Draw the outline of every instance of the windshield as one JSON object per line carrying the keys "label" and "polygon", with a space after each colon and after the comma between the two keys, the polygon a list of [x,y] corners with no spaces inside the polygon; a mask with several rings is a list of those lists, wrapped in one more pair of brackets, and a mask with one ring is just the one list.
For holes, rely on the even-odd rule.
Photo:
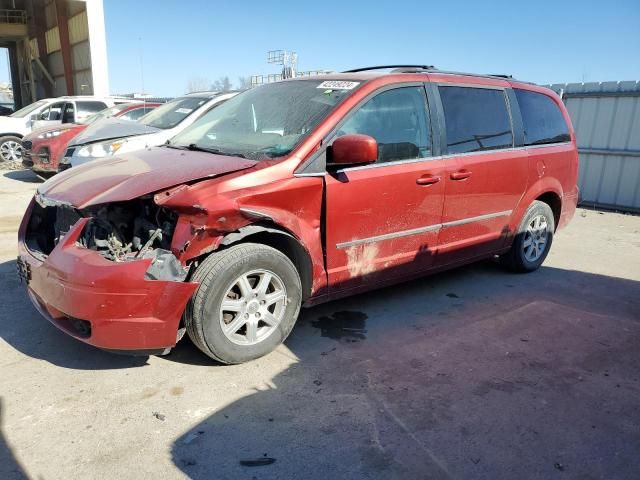
{"label": "windshield", "polygon": [[344,82],[304,80],[297,80],[269,84],[254,88],[234,97],[210,111],[197,120],[189,127],[172,139],[171,145],[179,147],[211,151],[215,153],[241,156],[255,160],[284,156],[291,152],[320,122],[340,101],[348,96],[360,82]]}
{"label": "windshield", "polygon": [[127,103],[104,109],[84,119],[76,122],[80,124],[88,125],[97,121],[101,119],[113,117],[120,112],[130,107]]}
{"label": "windshield", "polygon": [[208,97],[202,97],[190,96],[176,99],[161,106],[153,110],[140,118],[139,123],[149,126],[162,129],[169,129],[176,126],[197,109],[212,99]]}
{"label": "windshield", "polygon": [[29,105],[11,114],[10,117],[24,117],[28,115],[40,107],[46,105],[48,102],[45,100],[40,100]]}

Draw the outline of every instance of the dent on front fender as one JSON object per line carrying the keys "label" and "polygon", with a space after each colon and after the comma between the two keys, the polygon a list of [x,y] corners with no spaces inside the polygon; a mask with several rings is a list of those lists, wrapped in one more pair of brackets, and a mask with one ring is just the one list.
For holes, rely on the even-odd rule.
{"label": "dent on front fender", "polygon": [[221,182],[217,180],[205,181],[189,186],[184,185],[156,195],[153,200],[159,205],[178,212],[179,216],[173,236],[171,250],[183,264],[218,249],[228,235],[239,232],[242,228],[255,224],[267,224],[272,225],[288,233],[299,242],[308,254],[312,264],[312,293],[319,294],[326,285],[326,275],[321,234],[321,215],[324,183],[322,178],[312,177],[290,177],[279,181],[256,185],[235,190],[220,188]]}
{"label": "dent on front fender", "polygon": [[182,204],[186,199],[182,198],[179,203],[175,198],[159,194],[154,198],[157,204],[177,211],[179,215],[172,237],[171,250],[180,260],[184,264],[197,257],[201,256],[217,249],[226,233],[235,231],[249,224],[253,221],[243,214],[235,201],[220,198],[213,210],[198,203]]}

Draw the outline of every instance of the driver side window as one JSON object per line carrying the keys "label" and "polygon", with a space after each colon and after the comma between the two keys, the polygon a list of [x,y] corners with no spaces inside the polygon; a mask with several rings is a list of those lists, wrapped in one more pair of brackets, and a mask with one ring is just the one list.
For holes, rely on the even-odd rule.
{"label": "driver side window", "polygon": [[381,92],[361,106],[340,128],[338,136],[349,134],[364,134],[372,137],[378,142],[378,163],[412,159],[424,158],[432,156],[429,116],[426,107],[426,96],[423,87],[403,87]]}
{"label": "driver side window", "polygon": [[41,112],[38,117],[39,120],[59,120],[61,119],[63,103],[55,103]]}

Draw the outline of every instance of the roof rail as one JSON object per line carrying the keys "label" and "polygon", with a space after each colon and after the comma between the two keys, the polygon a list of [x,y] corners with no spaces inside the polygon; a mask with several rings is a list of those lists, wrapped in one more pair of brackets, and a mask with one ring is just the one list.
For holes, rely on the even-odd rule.
{"label": "roof rail", "polygon": [[452,71],[437,70],[433,73],[449,75],[455,75],[475,77],[484,78],[490,78],[508,80],[513,80],[518,82],[533,85],[537,85],[533,82],[531,82],[515,79],[514,79],[512,75],[500,74],[480,74],[464,72]]}
{"label": "roof rail", "polygon": [[340,73],[351,73],[362,72],[371,70],[392,69],[391,73],[412,73],[429,72],[448,75],[457,75],[474,77],[513,80],[523,83],[535,85],[535,83],[514,79],[512,75],[508,74],[480,74],[454,71],[440,70],[433,66],[429,65],[383,65],[381,66],[377,66],[358,68],[344,71]]}
{"label": "roof rail", "polygon": [[408,72],[423,71],[436,70],[435,66],[429,65],[406,65],[387,65],[375,66],[352,69],[341,72],[342,73],[354,73],[368,71],[372,70],[389,69],[394,69],[395,73],[407,72],[407,69],[412,69]]}

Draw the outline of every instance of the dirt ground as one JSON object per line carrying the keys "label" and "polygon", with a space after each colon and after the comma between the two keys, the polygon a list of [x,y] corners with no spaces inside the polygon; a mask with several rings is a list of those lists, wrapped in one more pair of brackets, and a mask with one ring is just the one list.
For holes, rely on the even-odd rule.
{"label": "dirt ground", "polygon": [[306,310],[287,343],[263,359],[239,366],[219,366],[203,355],[186,339],[167,357],[131,357],[110,355],[72,339],[45,321],[33,308],[15,274],[16,232],[22,213],[39,182],[27,171],[0,172],[0,479],[157,478],[234,479],[354,478],[628,479],[640,476],[640,217],[580,209],[571,225],[557,235],[550,255],[542,269],[530,275],[507,274],[491,261]]}

